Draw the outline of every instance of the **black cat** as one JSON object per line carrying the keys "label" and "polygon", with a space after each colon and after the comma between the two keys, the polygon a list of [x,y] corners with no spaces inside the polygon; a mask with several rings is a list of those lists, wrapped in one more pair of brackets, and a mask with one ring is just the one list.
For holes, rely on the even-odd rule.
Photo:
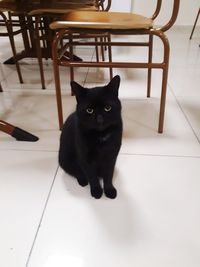
{"label": "black cat", "polygon": [[116,198],[117,192],[112,183],[113,172],[117,156],[121,146],[122,130],[121,108],[121,104],[118,98],[118,91],[120,83],[120,76],[115,76],[108,85],[101,87],[95,87],[90,89],[82,87],[82,86],[75,82],[71,82],[72,90],[76,97],[77,103],[76,111],[69,116],[64,124],[60,139],[59,160],[60,166],[69,174],[77,178],[78,182],[81,186],[86,186],[89,182],[92,196],[98,199],[102,196],[103,190],[98,179],[103,178],[105,196],[112,198]]}

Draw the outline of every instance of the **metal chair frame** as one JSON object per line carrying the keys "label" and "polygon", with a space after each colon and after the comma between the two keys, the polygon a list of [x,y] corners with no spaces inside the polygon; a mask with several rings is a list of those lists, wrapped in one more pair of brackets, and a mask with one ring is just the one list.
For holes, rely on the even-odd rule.
{"label": "metal chair frame", "polygon": [[[160,103],[160,107],[158,129],[159,134],[163,132],[166,97],[169,62],[170,45],[165,33],[175,22],[178,14],[180,0],[174,0],[172,14],[170,19],[164,26],[159,28],[139,29],[120,29],[122,30],[114,29],[103,29],[95,28],[97,29],[81,28],[72,28],[68,25],[65,27],[59,29],[59,24],[54,23],[49,26],[54,29],[57,29],[57,33],[53,41],[52,50],[56,95],[58,115],[59,125],[60,129],[62,129],[63,123],[63,115],[62,102],[60,78],[59,70],[59,66],[65,66],[70,68],[71,81],[74,79],[73,67],[90,67],[123,68],[148,68],[147,95],[147,97],[150,97],[151,91],[151,79],[152,69],[162,69],[162,85]],[[99,42],[98,44],[108,46],[110,52],[113,46],[142,46],[148,48],[148,60],[146,63],[132,62],[112,62],[112,56],[110,53],[108,62],[82,62],[66,61],[62,56],[66,48],[70,49],[71,55],[73,52],[73,47],[83,45],[82,43],[76,40],[74,42],[74,35],[79,34],[87,34],[85,33],[99,34],[108,33],[111,35],[145,35],[149,36],[149,42],[115,42],[111,41],[111,37],[108,41]],[[153,36],[157,36],[163,43],[164,52],[163,61],[159,63],[152,63],[153,45]],[[161,9],[162,0],[158,0],[155,11],[151,17],[154,21],[159,14]],[[60,49],[60,44],[67,35],[69,41],[63,49]],[[87,45],[95,46],[96,42],[88,41]]]}

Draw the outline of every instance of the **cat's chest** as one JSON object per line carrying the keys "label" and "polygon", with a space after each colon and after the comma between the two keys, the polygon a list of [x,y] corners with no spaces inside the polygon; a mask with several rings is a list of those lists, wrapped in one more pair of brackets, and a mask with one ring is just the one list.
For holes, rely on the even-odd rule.
{"label": "cat's chest", "polygon": [[100,154],[110,152],[114,149],[114,150],[118,149],[119,146],[120,148],[121,140],[121,131],[119,130],[114,130],[116,131],[110,130],[107,130],[103,131],[91,131],[90,133],[86,134],[82,140],[85,148],[88,153]]}
{"label": "cat's chest", "polygon": [[102,145],[108,142],[110,142],[111,138],[112,133],[111,135],[111,133],[107,133],[102,135],[101,135],[96,138],[96,142]]}
{"label": "cat's chest", "polygon": [[112,147],[113,140],[114,142],[113,137],[114,137],[113,133],[109,132],[103,133],[99,132],[101,133],[97,133],[88,137],[87,142],[89,150],[96,151],[94,150],[100,151],[98,150],[108,149],[111,145]]}
{"label": "cat's chest", "polygon": [[98,160],[102,160],[109,155],[109,157],[111,157],[117,153],[119,149],[121,144],[120,137],[120,133],[117,132],[119,131],[107,131],[103,132],[95,132],[91,135],[87,135],[87,141],[85,142],[85,146],[84,150],[88,156],[90,160],[94,160],[94,161]]}
{"label": "cat's chest", "polygon": [[113,140],[112,134],[108,133],[106,134],[102,134],[95,136],[92,137],[94,138],[91,138],[88,144],[87,150],[88,152],[88,157],[95,161],[101,160],[108,155],[112,154],[112,150],[114,149]]}

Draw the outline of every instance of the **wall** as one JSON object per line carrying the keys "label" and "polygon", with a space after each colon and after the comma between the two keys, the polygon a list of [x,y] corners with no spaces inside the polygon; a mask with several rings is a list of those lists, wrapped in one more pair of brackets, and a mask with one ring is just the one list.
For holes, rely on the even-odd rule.
{"label": "wall", "polygon": [[[133,4],[131,0],[112,0],[112,10],[117,11],[124,11],[129,12],[131,9],[131,5],[132,3],[133,8],[133,12],[142,14],[147,16],[151,16],[151,15],[154,11],[157,0],[133,0]],[[176,23],[176,25],[193,25],[199,8],[200,6],[200,0],[180,0],[180,8],[178,17]],[[156,22],[156,24],[163,25],[168,19],[170,15],[172,4],[173,6],[173,0],[163,0],[162,12],[161,12],[159,17]],[[198,25],[200,25],[200,18],[199,16]]]}
{"label": "wall", "polygon": [[112,11],[126,12],[130,12],[131,8],[131,0],[112,0],[111,12]]}

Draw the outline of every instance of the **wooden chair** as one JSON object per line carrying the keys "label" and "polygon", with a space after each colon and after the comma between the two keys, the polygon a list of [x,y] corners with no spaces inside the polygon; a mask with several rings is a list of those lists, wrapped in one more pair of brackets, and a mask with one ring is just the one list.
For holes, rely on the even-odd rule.
{"label": "wooden chair", "polygon": [[[23,38],[24,38],[24,42],[26,42],[28,37],[26,32],[29,27],[29,26],[25,20],[24,12],[23,11],[21,7],[13,1],[3,0],[4,1],[0,1],[0,26],[1,26],[5,27],[6,31],[0,33],[0,37],[4,37],[5,36],[9,37],[11,48],[12,48],[13,56],[14,64],[15,62],[20,83],[24,83],[23,82],[22,76],[18,60],[14,39],[14,35],[22,34]],[[1,120],[0,121],[0,131],[5,133],[15,138],[16,140],[21,141],[35,142],[40,139],[36,136],[32,134],[5,121]],[[0,82],[0,92],[4,92],[3,91],[2,87]],[[14,31],[14,28],[18,28],[16,29]],[[21,10],[21,12],[18,11]]]}
{"label": "wooden chair", "polygon": [[[43,57],[50,58],[52,57],[51,50],[51,46],[53,38],[55,31],[51,31],[49,28],[49,24],[53,21],[57,20],[64,14],[74,10],[89,11],[108,11],[111,5],[111,0],[76,0],[72,1],[66,0],[52,0],[48,3],[42,4],[35,9],[30,11],[29,16],[35,17],[35,25],[34,34],[36,46],[38,62],[39,66],[40,74],[42,89],[46,89],[45,81],[43,65]],[[83,38],[91,38],[91,37],[95,38],[95,41],[98,42],[98,36],[101,41],[108,36],[104,34],[104,36],[90,35],[86,35],[80,37]],[[96,44],[96,55],[97,61],[99,61],[98,46]],[[103,61],[104,59],[104,47],[105,46],[101,45],[101,50]],[[81,59],[75,55],[73,55],[73,60],[77,61],[81,61]],[[66,58],[70,56],[67,50],[65,53]],[[42,56],[45,53],[46,56]]]}
{"label": "wooden chair", "polygon": [[[32,21],[26,16],[28,11],[30,11],[32,5],[35,0],[32,0],[30,5],[29,0],[26,1],[22,0],[0,0],[0,26],[4,26],[6,29],[6,31],[0,33],[0,36],[8,36],[9,38],[13,54],[13,57],[7,60],[4,64],[16,64],[16,67],[20,83],[24,83],[23,82],[22,76],[19,64],[19,60],[28,56],[30,57],[34,57],[32,52],[32,48],[34,45],[32,35]],[[15,45],[14,38],[17,35],[21,35],[23,42],[24,46],[24,50],[19,53],[17,53]]]}
{"label": "wooden chair", "polygon": [[[8,37],[10,42],[10,44],[12,51],[14,62],[15,63],[18,76],[19,80],[20,83],[24,83],[23,82],[22,76],[19,64],[17,58],[17,54],[15,45],[14,36],[22,33],[23,31],[21,27],[20,26],[19,20],[15,21],[12,21],[12,17],[10,12],[7,13],[7,17],[4,10],[4,13],[3,10],[0,9],[0,25],[1,27],[5,27],[5,31],[4,32],[0,32],[0,37]],[[14,31],[14,27],[18,27],[18,29]]]}
{"label": "wooden chair", "polygon": [[[58,113],[59,125],[61,130],[63,123],[63,118],[62,103],[60,79],[59,70],[59,66],[65,66],[70,68],[71,72],[71,78],[73,81],[73,67],[104,67],[109,68],[113,67],[122,68],[148,68],[147,97],[150,97],[151,87],[151,70],[154,68],[162,70],[162,83],[158,129],[159,134],[163,132],[165,106],[166,98],[167,83],[170,47],[165,32],[170,29],[176,20],[178,13],[180,0],[174,0],[171,18],[167,24],[156,29],[153,25],[154,21],[160,12],[161,8],[162,0],[158,0],[155,11],[151,18],[148,18],[137,14],[116,12],[72,12],[65,14],[60,20],[50,24],[50,28],[57,31],[56,35],[53,42],[52,49],[56,94]],[[77,34],[86,34],[90,33],[99,34],[108,33],[112,35],[144,35],[148,36],[148,42],[129,42],[125,40],[122,42],[109,41],[101,43],[109,47],[118,46],[143,46],[148,48],[148,57],[147,62],[143,63],[137,62],[113,62],[110,56],[108,62],[82,62],[66,61],[62,56],[64,52],[64,49],[70,49],[71,53],[73,53],[73,47],[84,45],[79,40],[73,40],[73,36]],[[157,36],[163,43],[164,52],[163,61],[159,63],[152,63],[153,41],[153,36]],[[63,47],[60,46],[62,39],[68,37],[68,43]],[[87,45],[89,46],[96,45],[96,43],[88,40]]]}

